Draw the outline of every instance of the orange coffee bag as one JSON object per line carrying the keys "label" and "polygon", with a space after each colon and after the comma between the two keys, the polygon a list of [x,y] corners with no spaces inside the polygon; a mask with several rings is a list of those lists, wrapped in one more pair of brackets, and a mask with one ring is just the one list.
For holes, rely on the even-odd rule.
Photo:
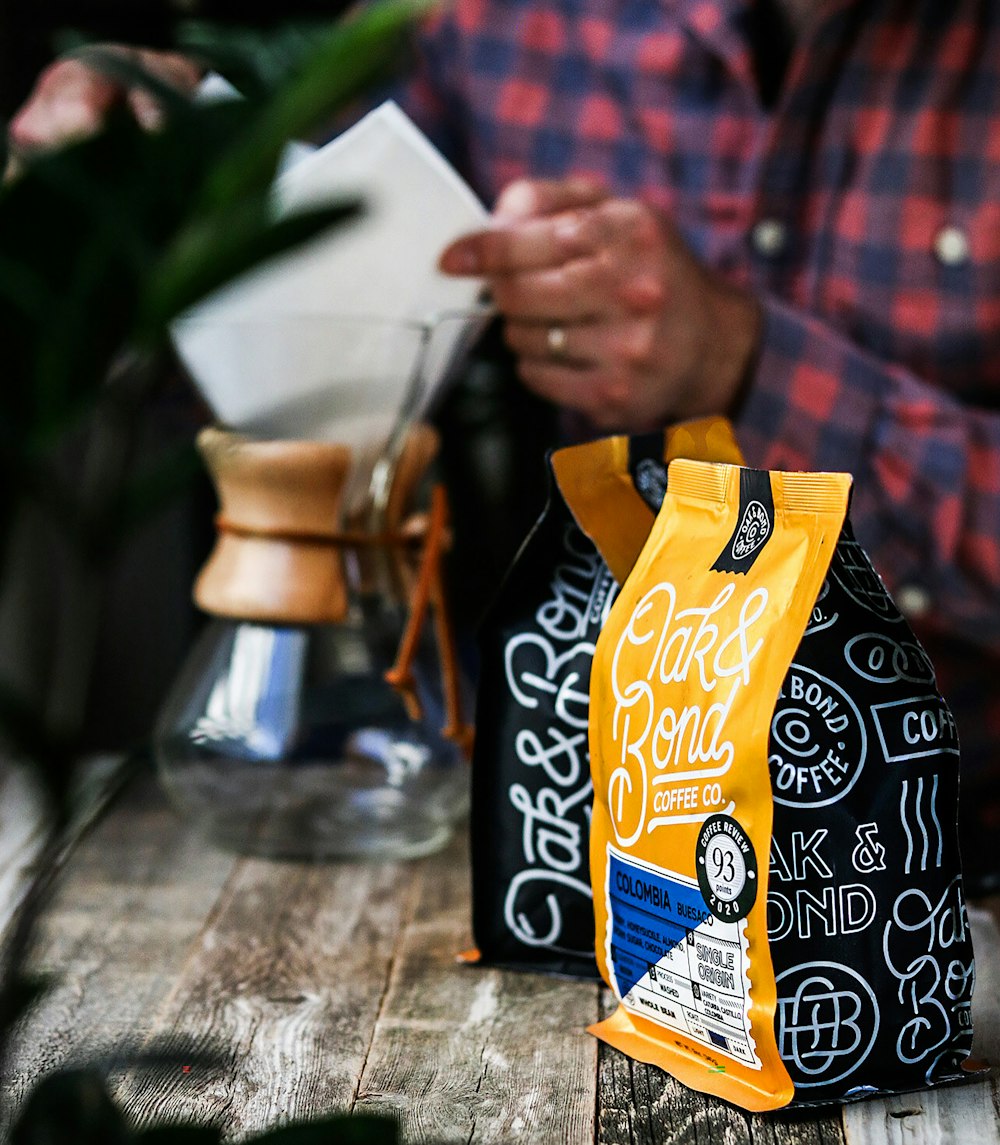
{"label": "orange coffee bag", "polygon": [[[955,838],[957,743],[944,706],[907,627],[851,535],[846,519],[851,481],[847,475],[771,473],[678,460],[670,466],[666,498],[645,546],[612,609],[596,647],[591,682],[590,748],[595,798],[591,845],[598,965],[622,1004],[592,1032],[633,1057],[662,1066],[686,1084],[753,1110],[916,1087],[958,1077],[971,1040],[970,1008],[973,968]],[[616,544],[613,522],[605,522],[601,546],[610,565]]]}

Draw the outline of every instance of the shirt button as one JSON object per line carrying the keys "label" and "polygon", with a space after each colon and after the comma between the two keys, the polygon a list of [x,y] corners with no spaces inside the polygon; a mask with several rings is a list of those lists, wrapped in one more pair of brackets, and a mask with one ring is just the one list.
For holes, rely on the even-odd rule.
{"label": "shirt button", "polygon": [[900,612],[907,618],[913,620],[918,620],[924,617],[929,613],[932,602],[929,592],[921,586],[915,585],[904,585],[899,588],[895,595],[895,602]]}
{"label": "shirt button", "polygon": [[936,257],[943,265],[953,267],[963,265],[969,260],[970,248],[968,237],[965,231],[956,225],[946,225],[939,230],[935,236],[933,244],[933,249]]}
{"label": "shirt button", "polygon": [[758,221],[753,227],[750,234],[751,244],[756,252],[764,257],[773,258],[778,256],[784,252],[788,244],[788,230],[784,223],[777,219],[769,218]]}

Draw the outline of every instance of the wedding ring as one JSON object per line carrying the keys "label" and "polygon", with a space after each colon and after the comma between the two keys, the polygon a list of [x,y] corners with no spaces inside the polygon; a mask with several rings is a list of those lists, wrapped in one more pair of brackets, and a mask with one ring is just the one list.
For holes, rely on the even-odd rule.
{"label": "wedding ring", "polygon": [[567,355],[567,333],[564,327],[560,325],[553,325],[548,328],[546,339],[548,352],[553,359],[564,359]]}

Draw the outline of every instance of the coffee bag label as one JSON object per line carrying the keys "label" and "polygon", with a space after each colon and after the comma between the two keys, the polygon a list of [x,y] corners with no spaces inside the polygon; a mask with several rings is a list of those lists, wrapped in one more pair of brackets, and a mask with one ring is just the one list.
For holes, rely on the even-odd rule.
{"label": "coffee bag label", "polygon": [[769,478],[767,473],[742,468],[739,472],[739,501],[734,532],[725,545],[712,567],[715,571],[740,573],[747,573],[774,530],[774,506]]}
{"label": "coffee bag label", "polygon": [[[605,937],[607,964],[612,967],[613,989],[630,1012],[687,1037],[707,1049],[760,1070],[750,1023],[750,969],[745,918],[724,922],[708,910],[698,882],[678,872],[637,861],[612,847],[608,851],[606,894],[608,917],[612,920]],[[719,860],[724,867],[729,858]]]}

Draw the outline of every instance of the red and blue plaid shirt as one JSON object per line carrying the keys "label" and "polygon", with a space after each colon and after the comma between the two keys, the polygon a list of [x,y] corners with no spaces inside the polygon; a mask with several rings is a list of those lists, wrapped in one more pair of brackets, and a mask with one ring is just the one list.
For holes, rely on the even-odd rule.
{"label": "red and blue plaid shirt", "polygon": [[1000,769],[1000,579],[1000,4],[985,0],[833,0],[793,52],[780,90],[770,106],[762,100],[753,51],[753,0],[458,0],[425,37],[422,73],[409,90],[407,107],[489,201],[512,178],[587,173],[600,177],[619,194],[640,197],[669,215],[704,261],[761,297],[766,317],[760,356],[736,427],[749,464],[766,468],[851,471],[856,480],[852,513],[856,533],[928,648],[961,728],[966,789]]}

